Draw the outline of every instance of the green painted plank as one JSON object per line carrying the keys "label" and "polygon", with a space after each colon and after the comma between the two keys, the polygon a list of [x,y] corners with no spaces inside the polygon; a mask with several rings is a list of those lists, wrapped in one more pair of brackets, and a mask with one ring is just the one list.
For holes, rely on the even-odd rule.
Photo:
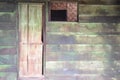
{"label": "green painted plank", "polygon": [[12,72],[0,72],[0,80],[17,80],[17,74]]}
{"label": "green painted plank", "polygon": [[16,65],[17,63],[17,55],[0,55],[0,65],[6,65],[4,64],[9,65]]}
{"label": "green painted plank", "polygon": [[[56,52],[64,53],[62,52],[66,52],[70,53],[68,52],[72,53],[70,52],[82,54],[83,53],[97,53],[95,54],[100,53],[105,53],[110,54],[114,52],[118,53],[117,52],[119,53],[120,52],[119,48],[120,50],[120,45],[111,45],[107,44],[109,45],[102,44],[104,45],[98,44],[99,45],[92,44],[94,45],[90,44],[86,44],[88,45],[82,44],[84,45],[76,44],[72,44],[74,45],[68,44],[64,45],[60,44],[58,44],[54,45],[56,44],[52,45],[54,44],[48,45],[47,43],[46,48],[46,52],[52,53],[50,52],[54,52],[58,53]],[[115,51],[112,51],[113,50]]]}
{"label": "green painted plank", "polygon": [[62,34],[49,34],[51,33],[47,34],[46,39],[47,44],[119,44],[120,42],[120,36],[118,35],[98,35],[100,34],[96,35],[78,35],[74,34],[74,35],[64,33]]}
{"label": "green painted plank", "polygon": [[[112,75],[106,74],[101,74],[103,73],[97,74],[88,74],[82,73],[84,74],[78,74],[70,75],[66,75],[62,74],[64,75],[60,74],[59,75],[53,74],[48,74],[50,75],[47,74],[46,76],[48,80],[65,80],[63,79],[68,80],[77,80],[75,79],[80,80],[119,80],[119,75],[116,75],[118,77],[110,77],[115,75],[113,74]],[[106,76],[103,76],[104,75]]]}
{"label": "green painted plank", "polygon": [[17,7],[15,4],[11,3],[7,4],[8,3],[0,3],[0,12],[14,12],[12,11],[16,10],[16,6]]}
{"label": "green painted plank", "polygon": [[16,31],[14,30],[0,30],[0,45],[16,45],[16,39],[17,41],[16,36]]}
{"label": "green painted plank", "polygon": [[17,72],[17,66],[13,65],[9,65],[5,64],[6,65],[0,65],[0,72]]}
{"label": "green painted plank", "polygon": [[106,63],[99,61],[47,61],[46,64],[46,74],[59,74],[57,75],[62,74],[68,75],[71,74],[96,74],[100,73],[104,71],[104,67],[106,64]]}
{"label": "green painted plank", "polygon": [[119,13],[120,7],[119,5],[79,5],[79,16],[119,16],[120,12]]}
{"label": "green painted plank", "polygon": [[64,34],[64,31],[67,35],[67,33],[72,34],[76,34],[85,35],[85,34],[89,35],[93,34],[91,35],[96,34],[103,34],[104,36],[104,33],[109,34],[115,34],[116,32],[116,34],[120,32],[120,23],[72,23],[58,22],[51,23],[53,22],[49,23],[48,22],[48,26],[46,26],[47,30],[47,32],[56,32],[56,35],[58,33],[62,33],[63,32]]}
{"label": "green painted plank", "polygon": [[0,23],[3,22],[9,22],[14,24],[15,19],[16,21],[15,14],[15,13],[10,14],[12,13],[0,13]]}
{"label": "green painted plank", "polygon": [[107,5],[112,5],[110,4],[114,5],[112,4],[117,5],[119,5],[120,3],[120,1],[118,0],[78,0],[80,4],[87,4],[91,5],[96,4],[100,5],[100,4],[104,5],[102,4]]}
{"label": "green painted plank", "polygon": [[47,79],[50,80],[76,80],[77,77],[73,75],[46,75]]}
{"label": "green painted plank", "polygon": [[79,23],[119,23],[120,19],[120,16],[79,16]]}
{"label": "green painted plank", "polygon": [[[117,64],[113,62],[110,62],[108,58],[108,61],[103,61],[104,62],[100,61],[47,61],[46,64],[46,74],[48,75],[52,75],[50,74],[55,75],[70,75],[75,74],[82,75],[87,74],[92,75],[92,74],[96,75],[100,74],[107,75],[110,77],[111,76],[116,76],[114,75],[118,76],[119,74],[120,65],[118,66],[114,66]],[[120,64],[119,60],[118,63]],[[111,74],[111,75],[109,74],[110,72]],[[118,72],[115,72],[116,71]]]}
{"label": "green painted plank", "polygon": [[48,78],[46,79],[51,80],[65,80],[63,79],[68,80],[113,80],[108,77],[107,78],[102,76],[98,74],[82,74],[68,75],[61,75],[63,74],[59,75],[50,74],[45,76]]}
{"label": "green painted plank", "polygon": [[15,23],[11,23],[9,22],[10,23],[7,22],[3,23],[5,22],[0,22],[0,30],[15,30],[16,28],[16,23],[14,22]]}
{"label": "green painted plank", "polygon": [[47,56],[46,54],[46,61],[82,61],[80,60],[85,61],[95,61],[93,60],[105,61],[107,56],[109,53],[103,53],[95,52],[97,53],[89,52],[46,52]]}

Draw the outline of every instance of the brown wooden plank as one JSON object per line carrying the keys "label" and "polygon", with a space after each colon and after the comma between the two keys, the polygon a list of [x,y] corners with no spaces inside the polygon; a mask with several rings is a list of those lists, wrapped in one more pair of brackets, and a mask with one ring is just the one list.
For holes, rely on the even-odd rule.
{"label": "brown wooden plank", "polygon": [[29,45],[28,59],[28,75],[30,76],[39,77],[42,73],[42,45]]}
{"label": "brown wooden plank", "polygon": [[21,52],[20,57],[20,74],[21,78],[23,76],[35,76],[33,77],[37,76],[40,76],[42,72],[41,69],[42,71],[42,45],[22,45],[21,47],[20,54]]}
{"label": "brown wooden plank", "polygon": [[13,80],[17,80],[17,74],[14,72],[0,72],[0,80],[11,80],[9,79]]}
{"label": "brown wooden plank", "polygon": [[27,75],[27,67],[28,67],[27,63],[28,59],[27,60],[28,52],[28,45],[22,45],[21,43],[20,48],[20,55],[19,62],[20,60],[19,65],[19,76],[22,76]]}

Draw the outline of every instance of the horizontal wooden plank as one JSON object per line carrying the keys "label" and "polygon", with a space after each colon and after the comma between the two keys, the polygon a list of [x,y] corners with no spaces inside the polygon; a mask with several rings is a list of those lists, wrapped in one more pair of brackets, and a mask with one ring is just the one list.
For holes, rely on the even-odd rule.
{"label": "horizontal wooden plank", "polygon": [[16,65],[17,63],[17,55],[0,55],[0,65],[6,65],[4,64],[11,65]]}
{"label": "horizontal wooden plank", "polygon": [[10,55],[17,54],[17,51],[16,46],[0,46],[0,55]]}
{"label": "horizontal wooden plank", "polygon": [[77,62],[73,61],[49,61],[47,62],[46,63],[46,74],[95,74],[100,73],[104,71],[104,67],[106,64],[106,63],[99,61],[75,61]]}
{"label": "horizontal wooden plank", "polygon": [[[0,12],[12,12],[16,10],[17,6],[15,4],[11,3],[7,4],[8,3],[0,3]],[[9,1],[11,0],[7,0]]]}
{"label": "horizontal wooden plank", "polygon": [[80,60],[85,61],[92,61],[97,60],[102,61],[106,61],[108,53],[100,53],[98,52],[94,53],[90,52],[92,53],[88,52],[85,52],[87,53],[83,52],[79,53],[80,52],[46,52],[47,56],[46,54],[46,61],[82,61]]}
{"label": "horizontal wooden plank", "polygon": [[[46,75],[52,75],[50,74],[55,75],[71,75],[76,74],[76,76],[81,75],[89,75],[87,74],[91,75],[95,74],[99,75],[97,74],[101,75],[100,74],[104,75],[104,77],[107,77],[110,76],[108,77],[112,76],[116,76],[114,75],[118,76],[119,74],[119,72],[120,66],[117,66],[116,68],[114,61],[112,65],[111,64],[108,60],[108,62],[94,61],[77,61],[79,62],[70,61],[64,62],[66,61],[50,61],[46,63]],[[112,72],[115,71],[117,72]]]}
{"label": "horizontal wooden plank", "polygon": [[17,35],[16,37],[16,31],[14,30],[0,30],[0,45],[16,45],[16,43],[17,37],[16,39]]}
{"label": "horizontal wooden plank", "polygon": [[46,39],[47,44],[119,44],[120,42],[120,36],[118,35],[78,35],[74,34],[74,35],[64,33],[62,34],[49,34],[51,33],[47,34]]}
{"label": "horizontal wooden plank", "polygon": [[91,22],[98,23],[119,23],[120,20],[120,16],[79,16],[79,22],[82,23],[93,23]]}
{"label": "horizontal wooden plank", "polygon": [[9,65],[0,65],[0,72],[17,72],[17,66]]}
{"label": "horizontal wooden plank", "polygon": [[[68,75],[56,75],[52,74],[46,75],[47,79],[50,80],[65,80],[63,79],[68,80],[113,80],[113,78],[109,77],[111,76],[105,76],[99,75],[102,73],[98,74],[82,74]],[[114,78],[114,80],[115,79],[117,78]],[[119,78],[118,77],[118,79],[119,79]]]}
{"label": "horizontal wooden plank", "polygon": [[17,28],[16,23],[12,23],[4,22],[0,22],[0,30],[15,30]]}
{"label": "horizontal wooden plank", "polygon": [[46,79],[42,76],[38,76],[40,77],[19,77],[19,80],[44,80]]}
{"label": "horizontal wooden plank", "polygon": [[85,35],[86,34],[88,35],[91,34],[89,35],[94,34],[103,34],[104,36],[104,33],[112,34],[119,33],[120,31],[120,23],[73,23],[59,22],[51,22],[45,27],[47,28],[47,32],[55,32],[59,33],[64,32],[67,34],[67,33],[78,34]]}
{"label": "horizontal wooden plank", "polygon": [[72,53],[70,52],[82,54],[83,53],[99,53],[97,52],[102,53],[108,53],[108,55],[112,53],[119,53],[120,52],[119,48],[120,50],[120,45],[104,45],[106,44],[103,45],[99,44],[101,45],[97,44],[99,45],[93,45],[95,44],[91,45],[87,44],[89,45],[82,44],[84,45],[76,44],[73,45],[69,44],[63,45],[59,44],[61,45],[57,44],[59,45],[46,45],[46,52],[50,52],[48,53],[52,52],[56,52],[57,54],[57,52],[64,53],[62,52],[66,52],[70,53],[68,52]]}
{"label": "horizontal wooden plank", "polygon": [[82,45],[84,46],[80,45],[82,46],[78,45],[77,46],[75,45],[47,45],[46,51],[48,55],[46,56],[46,60],[49,61],[67,61],[71,60],[72,61],[76,61],[80,60],[85,61],[89,60],[90,61],[97,60],[101,61],[105,61],[110,58],[111,59],[116,60],[120,60],[119,58],[120,56],[119,51],[120,53],[120,46],[109,46],[111,45],[103,46],[86,46]]}
{"label": "horizontal wooden plank", "polygon": [[17,73],[11,72],[0,72],[0,80],[17,80]]}
{"label": "horizontal wooden plank", "polygon": [[120,12],[119,13],[120,7],[119,5],[79,5],[79,16],[119,16]]}
{"label": "horizontal wooden plank", "polygon": [[15,15],[16,17],[15,13],[6,13],[0,12],[0,22],[10,22],[14,24],[15,24],[16,19]]}
{"label": "horizontal wooden plank", "polygon": [[96,4],[101,5],[99,4],[106,5],[114,5],[112,4],[117,5],[119,5],[120,3],[120,1],[118,0],[78,0],[80,4],[87,4],[91,5]]}
{"label": "horizontal wooden plank", "polygon": [[58,75],[48,75],[46,76],[48,80],[76,80],[76,76],[75,76],[69,75],[71,76],[65,75],[64,76]]}

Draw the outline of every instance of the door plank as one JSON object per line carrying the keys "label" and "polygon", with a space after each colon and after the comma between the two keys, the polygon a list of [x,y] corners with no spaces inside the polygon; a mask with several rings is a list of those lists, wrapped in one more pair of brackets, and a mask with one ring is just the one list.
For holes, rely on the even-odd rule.
{"label": "door plank", "polygon": [[20,39],[21,43],[27,43],[27,36],[28,38],[27,34],[28,20],[27,21],[28,17],[27,6],[27,4],[21,4],[19,7],[19,27]]}
{"label": "door plank", "polygon": [[33,5],[29,5],[29,42],[32,43],[42,43],[41,35],[42,29],[42,5],[31,4]]}

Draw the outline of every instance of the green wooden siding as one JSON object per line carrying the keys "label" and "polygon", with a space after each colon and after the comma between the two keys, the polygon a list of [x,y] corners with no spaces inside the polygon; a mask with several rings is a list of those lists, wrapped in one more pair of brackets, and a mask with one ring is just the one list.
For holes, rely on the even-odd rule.
{"label": "green wooden siding", "polygon": [[17,41],[18,43],[17,38],[17,26],[16,21],[17,23],[16,17],[17,19],[16,14],[17,6],[14,4],[0,3],[0,80],[17,80],[17,62],[18,64],[17,58],[18,60],[17,51]]}
{"label": "green wooden siding", "polygon": [[118,4],[120,3],[114,3],[118,1],[116,0],[105,0],[107,1],[101,0],[79,0],[79,22],[47,22],[46,29],[46,65],[45,74],[48,80],[99,80],[119,80],[120,76],[119,75],[120,64],[119,60],[120,54],[120,23],[119,10],[120,6]]}

